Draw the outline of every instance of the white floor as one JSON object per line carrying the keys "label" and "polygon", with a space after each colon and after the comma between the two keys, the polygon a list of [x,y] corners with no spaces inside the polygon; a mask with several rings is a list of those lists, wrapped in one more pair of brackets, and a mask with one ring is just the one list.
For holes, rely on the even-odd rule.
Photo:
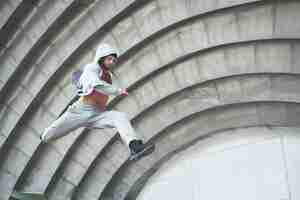
{"label": "white floor", "polygon": [[149,180],[137,198],[139,200],[167,199],[178,200],[194,200],[198,199],[213,200],[218,200],[222,199],[227,200],[296,200],[300,199],[300,129],[294,128],[268,128],[261,127],[257,128],[252,128],[233,130],[218,134],[204,141],[199,142],[188,149],[183,151],[175,156],[161,167]]}

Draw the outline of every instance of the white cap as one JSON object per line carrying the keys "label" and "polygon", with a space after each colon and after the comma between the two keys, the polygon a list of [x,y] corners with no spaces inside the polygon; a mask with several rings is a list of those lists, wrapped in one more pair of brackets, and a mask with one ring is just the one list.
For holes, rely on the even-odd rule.
{"label": "white cap", "polygon": [[96,62],[97,62],[102,58],[109,55],[113,54],[117,54],[115,55],[118,56],[118,54],[117,50],[112,47],[109,44],[103,43],[98,46],[94,60]]}

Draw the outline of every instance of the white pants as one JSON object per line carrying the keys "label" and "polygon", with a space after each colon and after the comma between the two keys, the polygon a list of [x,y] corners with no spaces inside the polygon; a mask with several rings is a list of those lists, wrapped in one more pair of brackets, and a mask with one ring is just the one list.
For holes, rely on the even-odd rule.
{"label": "white pants", "polygon": [[80,101],[76,101],[73,105],[69,106],[68,110],[60,117],[50,125],[50,127],[46,128],[41,138],[42,138],[43,142],[48,142],[59,138],[64,136],[68,134],[72,131],[80,127],[93,128],[97,129],[110,128],[116,128],[125,144],[129,145],[131,140],[139,139],[132,126],[126,114],[121,112],[115,111],[101,111],[96,107],[91,105],[85,104]]}

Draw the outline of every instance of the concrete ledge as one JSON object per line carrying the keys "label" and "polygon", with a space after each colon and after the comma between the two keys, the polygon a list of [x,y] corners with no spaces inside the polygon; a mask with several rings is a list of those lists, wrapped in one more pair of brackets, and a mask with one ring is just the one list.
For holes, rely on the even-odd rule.
{"label": "concrete ledge", "polygon": [[23,193],[14,191],[11,196],[12,197],[18,200],[47,200],[45,196],[41,193]]}

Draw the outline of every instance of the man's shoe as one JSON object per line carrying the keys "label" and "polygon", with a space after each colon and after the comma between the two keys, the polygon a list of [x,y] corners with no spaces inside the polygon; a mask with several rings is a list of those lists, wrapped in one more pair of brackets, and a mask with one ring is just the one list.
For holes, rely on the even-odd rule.
{"label": "man's shoe", "polygon": [[130,154],[129,160],[133,161],[137,160],[154,152],[155,148],[155,145],[153,144],[142,144],[138,147],[140,148],[136,151],[131,151],[131,156]]}

